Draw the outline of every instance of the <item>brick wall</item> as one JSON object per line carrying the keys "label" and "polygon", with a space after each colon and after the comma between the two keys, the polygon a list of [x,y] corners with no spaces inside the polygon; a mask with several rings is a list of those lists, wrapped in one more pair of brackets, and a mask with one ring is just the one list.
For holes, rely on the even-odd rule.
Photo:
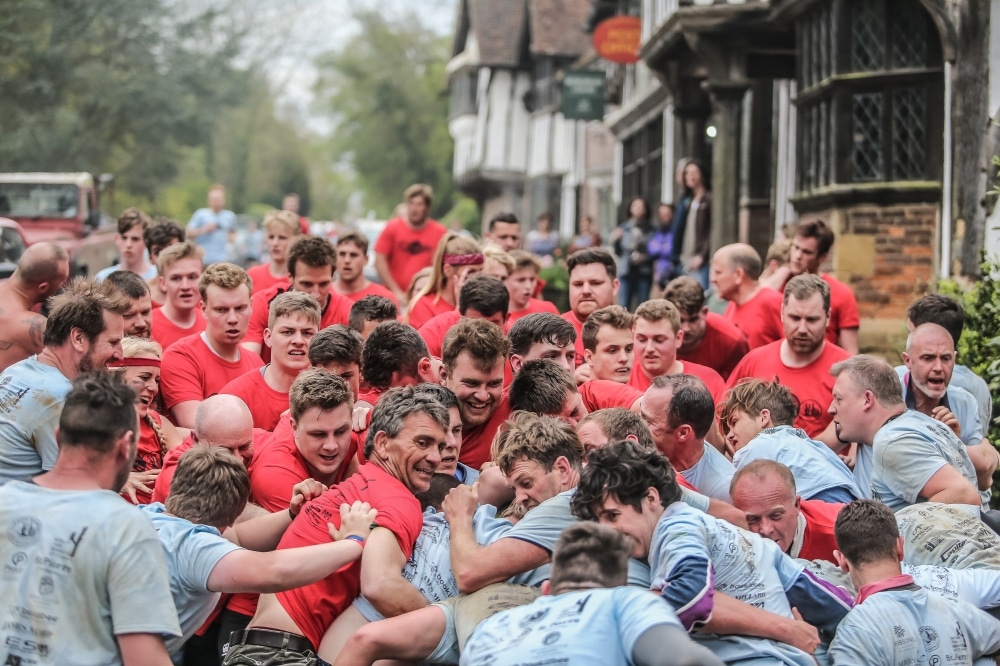
{"label": "brick wall", "polygon": [[827,269],[854,290],[862,322],[860,331],[862,348],[873,350],[899,349],[907,307],[916,298],[926,293],[935,278],[935,250],[938,207],[934,205],[899,205],[895,206],[862,206],[829,210],[808,217],[820,217],[838,233]]}

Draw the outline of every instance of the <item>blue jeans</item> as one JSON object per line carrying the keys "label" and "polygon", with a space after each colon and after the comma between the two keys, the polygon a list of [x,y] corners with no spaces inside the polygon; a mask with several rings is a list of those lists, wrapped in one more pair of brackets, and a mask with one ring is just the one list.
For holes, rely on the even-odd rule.
{"label": "blue jeans", "polygon": [[[641,275],[631,274],[620,279],[619,298],[619,303],[627,309],[632,310],[636,307],[649,299],[652,281],[652,275]],[[631,305],[634,299],[635,306]]]}

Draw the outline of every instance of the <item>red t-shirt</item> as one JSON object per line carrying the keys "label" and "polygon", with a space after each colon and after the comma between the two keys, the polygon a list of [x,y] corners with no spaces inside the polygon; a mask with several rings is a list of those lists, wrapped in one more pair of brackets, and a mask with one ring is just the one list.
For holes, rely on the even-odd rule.
{"label": "red t-shirt", "polygon": [[491,450],[492,442],[500,425],[504,423],[511,414],[511,409],[507,392],[505,390],[493,415],[482,425],[467,428],[463,427],[461,451],[459,457],[460,462],[478,471],[484,463],[491,460]]}
{"label": "red t-shirt", "polygon": [[232,380],[221,389],[219,393],[234,395],[242,399],[247,405],[253,417],[254,427],[270,431],[274,429],[282,413],[289,409],[289,402],[288,393],[277,391],[268,386],[263,376],[266,366],[250,371]]}
{"label": "red t-shirt", "polygon": [[382,296],[388,299],[398,306],[398,301],[394,293],[382,285],[369,281],[369,284],[364,288],[355,292],[349,293],[337,292],[354,303],[369,295]]}
{"label": "red t-shirt", "polygon": [[[681,361],[682,369],[681,374],[689,374],[697,377],[702,380],[712,395],[714,402],[719,403],[725,391],[726,385],[719,373],[709,367],[688,361]],[[627,385],[644,392],[652,385],[652,378],[648,376],[638,362],[634,366]]]}
{"label": "red t-shirt", "polygon": [[593,379],[586,382],[578,387],[583,403],[589,413],[602,409],[618,407],[629,409],[636,400],[642,396],[643,392],[631,386],[614,381]]}
{"label": "red t-shirt", "polygon": [[[161,471],[156,480],[152,498],[152,502],[164,503],[169,495],[171,483],[178,463],[182,455],[195,445],[191,435],[188,435],[181,444],[167,452],[164,456]],[[255,453],[258,447],[263,447],[272,434],[264,430],[254,429],[253,434]],[[248,468],[248,473],[252,474],[253,461]]]}
{"label": "red t-shirt", "polygon": [[741,331],[722,316],[713,312],[708,312],[705,317],[706,327],[704,336],[696,349],[687,354],[677,353],[678,359],[709,367],[715,370],[725,380],[742,358],[750,350],[746,339]]}
{"label": "red t-shirt", "polygon": [[416,299],[409,307],[407,316],[407,320],[410,326],[419,329],[436,316],[450,312],[457,312],[457,308],[444,299],[429,294]]}
{"label": "red t-shirt", "polygon": [[762,288],[753,297],[741,305],[730,301],[723,316],[742,331],[747,339],[750,350],[784,338],[784,333],[781,318],[782,294],[772,289]]}
{"label": "red t-shirt", "polygon": [[233,362],[222,359],[207,344],[199,333],[181,339],[164,352],[161,367],[160,391],[166,408],[171,409],[180,402],[196,400],[200,401],[217,394],[232,380],[263,365],[261,358],[257,354],[241,348],[239,360]]}
{"label": "red t-shirt", "polygon": [[[163,464],[164,454],[160,441],[147,419],[143,418],[138,421],[140,431],[137,446],[137,453],[132,468],[132,472],[142,472],[161,469]],[[136,489],[137,504],[149,504],[153,499],[153,494]],[[162,422],[162,417],[150,408],[147,413],[159,426]],[[126,493],[121,493],[121,496],[131,503],[131,497]]]}
{"label": "red t-shirt", "polygon": [[826,336],[827,340],[835,344],[839,342],[839,334],[842,329],[855,329],[859,327],[860,321],[858,308],[855,296],[851,288],[831,275],[821,273],[820,277],[829,285],[831,310]]}
{"label": "red t-shirt", "polygon": [[287,289],[290,283],[287,275],[283,277],[275,277],[270,271],[269,264],[262,264],[246,270],[251,279],[253,287],[252,294],[253,295],[269,289],[277,285]]}
{"label": "red t-shirt", "polygon": [[575,348],[576,350],[576,365],[579,366],[584,362],[584,350],[582,338],[582,330],[583,322],[579,321],[576,315],[571,310],[562,314],[561,317],[569,322],[573,325],[576,332]]}
{"label": "red t-shirt", "polygon": [[408,289],[414,275],[422,269],[431,265],[439,241],[448,232],[444,226],[430,219],[418,230],[411,227],[408,222],[399,217],[388,222],[376,242],[375,252],[386,257],[390,273],[399,288],[404,291]]}
{"label": "red t-shirt", "polygon": [[463,318],[457,310],[451,310],[437,315],[428,320],[424,325],[420,327],[418,332],[427,345],[429,353],[432,357],[441,358],[443,342],[444,338],[449,330]]}
{"label": "red t-shirt", "polygon": [[160,344],[164,351],[180,339],[205,330],[206,322],[199,305],[195,310],[195,322],[193,326],[185,329],[178,326],[166,317],[161,308],[153,309],[152,314],[151,338]]}
{"label": "red t-shirt", "polygon": [[[359,472],[307,504],[286,531],[279,544],[279,549],[326,543],[330,540],[327,523],[340,527],[340,504],[358,501],[367,502],[378,511],[377,524],[392,531],[405,558],[409,559],[423,523],[420,503],[400,481],[372,463],[361,466]],[[315,646],[319,645],[328,627],[353,601],[360,593],[361,560],[358,560],[314,584],[276,594],[277,599],[306,638]]]}
{"label": "red t-shirt", "polygon": [[[547,312],[548,313],[559,315],[558,309],[551,302],[545,301],[535,298],[531,298],[525,309],[509,312],[506,326],[508,331],[513,324],[521,318],[530,314]],[[582,336],[579,332],[578,338]]]}
{"label": "red t-shirt", "polygon": [[840,503],[829,503],[817,500],[800,500],[800,510],[806,520],[802,547],[798,557],[803,559],[812,560],[821,559],[836,563],[833,556],[833,550],[837,549],[837,544],[834,533],[834,527],[838,514],[845,505]]}
{"label": "red t-shirt", "polygon": [[[280,294],[290,290],[287,286],[276,285],[264,291],[255,294],[252,299],[252,312],[244,342],[261,344],[261,356],[264,362],[270,362],[270,348],[263,343],[263,336],[268,324],[270,302]],[[326,307],[322,311],[319,330],[335,324],[348,325],[350,312],[353,302],[349,299],[331,289]]]}
{"label": "red t-shirt", "polygon": [[812,363],[800,368],[789,368],[780,359],[780,348],[783,341],[777,341],[749,352],[729,377],[727,388],[733,386],[745,377],[753,377],[769,381],[777,380],[791,390],[800,403],[799,412],[793,425],[804,430],[811,437],[817,436],[828,426],[832,419],[827,410],[832,400],[832,390],[835,380],[829,371],[833,365],[851,356],[844,349],[825,341],[823,353]]}

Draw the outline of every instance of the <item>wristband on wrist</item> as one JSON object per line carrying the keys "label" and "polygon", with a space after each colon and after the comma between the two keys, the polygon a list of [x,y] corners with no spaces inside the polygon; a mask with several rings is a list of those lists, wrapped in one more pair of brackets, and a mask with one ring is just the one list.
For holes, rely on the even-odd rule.
{"label": "wristband on wrist", "polygon": [[292,520],[294,520],[298,514],[292,512],[291,506],[290,508],[289,506],[288,513],[289,515]]}
{"label": "wristband on wrist", "polygon": [[358,535],[351,534],[344,537],[344,540],[349,540],[357,542],[363,549],[365,545],[365,538]]}

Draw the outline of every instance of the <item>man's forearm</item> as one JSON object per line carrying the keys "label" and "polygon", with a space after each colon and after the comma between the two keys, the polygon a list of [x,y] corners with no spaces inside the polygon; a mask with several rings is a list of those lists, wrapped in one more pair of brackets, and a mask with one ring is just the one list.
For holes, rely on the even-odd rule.
{"label": "man's forearm", "polygon": [[[291,522],[291,516],[288,510],[283,510],[254,517],[235,525],[226,531],[223,536],[234,543],[249,550],[265,552],[274,550]],[[247,504],[248,508],[252,506],[259,510],[263,510],[255,505]]]}
{"label": "man's forearm", "polygon": [[793,620],[747,604],[725,594],[715,591],[714,604],[710,620],[702,627],[701,631],[710,633],[752,636],[770,639],[794,645],[788,626]]}
{"label": "man's forearm", "polygon": [[404,291],[395,281],[389,269],[388,262],[385,256],[380,254],[376,254],[375,267],[378,274],[381,279],[384,286],[394,293],[401,293]]}
{"label": "man's forearm", "polygon": [[453,573],[460,589],[464,594],[480,588],[478,574],[482,573],[476,562],[476,554],[482,547],[477,543],[471,522],[457,521],[451,521],[450,526],[451,537],[450,548],[451,561]]}

